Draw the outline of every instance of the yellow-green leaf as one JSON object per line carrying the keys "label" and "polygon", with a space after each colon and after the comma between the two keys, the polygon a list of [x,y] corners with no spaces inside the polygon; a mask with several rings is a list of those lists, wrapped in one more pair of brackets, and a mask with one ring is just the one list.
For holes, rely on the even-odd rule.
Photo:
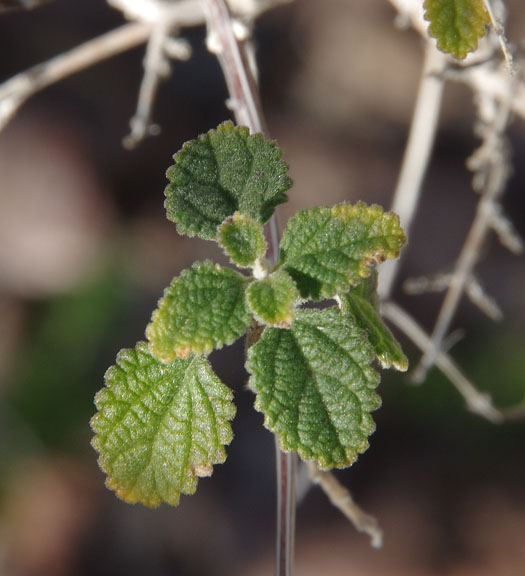
{"label": "yellow-green leaf", "polygon": [[291,326],[294,315],[294,309],[300,299],[300,295],[294,282],[288,274],[283,270],[279,270],[264,279],[252,282],[247,289],[246,295],[248,307],[260,323],[276,327],[286,328]]}
{"label": "yellow-green leaf", "polygon": [[425,0],[424,4],[425,14],[425,19],[430,22],[428,30],[429,34],[437,39],[437,45],[439,49],[459,59],[464,59],[468,53],[477,50],[478,42],[486,33],[487,27],[490,22],[490,17],[485,7],[483,0]]}
{"label": "yellow-green leaf", "polygon": [[91,425],[96,435],[91,443],[99,454],[99,465],[107,475],[106,485],[122,499],[131,503],[139,502],[150,507],[157,507],[162,501],[177,506],[181,494],[194,494],[199,477],[211,475],[214,464],[225,462],[226,455],[224,447],[232,440],[231,421],[235,414],[231,391],[215,376],[205,357],[197,356],[175,360],[168,364],[161,363],[150,354],[147,344],[142,342],[133,349],[124,349],[119,354],[115,365],[106,372],[106,385],[96,396],[97,414],[92,418]]}
{"label": "yellow-green leaf", "polygon": [[229,257],[232,263],[240,267],[252,267],[256,261],[260,259],[265,255],[267,248],[267,243],[263,231],[263,226],[248,216],[239,212],[235,212],[233,216],[229,217],[219,226],[217,240],[224,251]]}
{"label": "yellow-green leaf", "polygon": [[279,266],[283,266],[297,284],[302,297],[320,300],[344,293],[353,285],[359,284],[360,280],[370,274],[371,266],[388,258],[396,258],[405,241],[405,235],[400,225],[398,216],[390,212],[385,212],[377,205],[368,206],[361,202],[354,205],[344,203],[329,207],[319,207],[300,211],[289,221],[282,238]]}
{"label": "yellow-green leaf", "polygon": [[191,269],[183,271],[166,289],[158,304],[158,308],[153,312],[152,319],[146,330],[152,353],[161,361],[168,362],[177,357],[185,357],[192,353],[209,353],[213,350],[232,343],[244,334],[246,327],[251,323],[251,315],[245,303],[245,290],[249,280],[234,270],[216,265],[209,261],[195,263]]}

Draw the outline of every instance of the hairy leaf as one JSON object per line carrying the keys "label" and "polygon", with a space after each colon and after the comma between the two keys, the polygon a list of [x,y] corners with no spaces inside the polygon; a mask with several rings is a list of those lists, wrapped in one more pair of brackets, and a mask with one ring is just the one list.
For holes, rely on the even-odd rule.
{"label": "hairy leaf", "polygon": [[178,505],[180,494],[193,494],[199,477],[211,475],[213,465],[224,462],[226,456],[224,448],[233,439],[230,423],[235,414],[231,391],[215,375],[205,358],[193,356],[185,359],[177,359],[168,364],[161,363],[150,354],[147,344],[142,342],[133,349],[124,349],[119,354],[115,365],[106,372],[106,386],[96,396],[97,414],[92,418],[91,425],[96,435],[91,443],[99,454],[99,465],[108,476],[106,483],[122,499],[132,503],[140,502],[150,507],[156,507],[163,501],[173,505]]}
{"label": "hairy leaf", "polygon": [[183,271],[180,276],[175,278],[165,292],[152,316],[152,320],[145,331],[152,353],[160,360],[166,362],[178,357],[186,357],[190,352],[199,353],[208,353],[226,344],[230,344],[243,335],[251,320],[251,315],[245,304],[245,290],[249,280],[237,272],[228,268],[223,268],[208,261],[195,263],[191,269]]}
{"label": "hairy leaf", "polygon": [[360,284],[352,288],[342,296],[342,306],[343,314],[350,316],[357,326],[361,327],[367,334],[370,343],[373,347],[380,363],[383,368],[393,367],[401,371],[406,371],[408,367],[408,361],[399,344],[389,329],[384,323],[377,310],[377,273],[374,271],[369,278],[362,280]]}
{"label": "hairy leaf", "polygon": [[439,49],[450,54],[459,59],[465,58],[469,52],[475,51],[478,46],[478,40],[486,34],[486,27],[490,22],[490,17],[485,7],[483,0],[424,0],[425,17],[430,23],[428,30],[429,34],[437,39],[437,45]]}
{"label": "hairy leaf", "polygon": [[380,399],[374,390],[379,382],[379,375],[369,366],[375,355],[364,332],[335,307],[323,310],[297,310],[291,329],[267,328],[258,342],[249,350],[247,368],[251,374],[250,385],[257,395],[255,407],[264,413],[265,426],[278,435],[282,449],[286,451],[297,451],[302,459],[316,459],[323,468],[349,466],[368,446],[368,436],[374,431],[375,426],[370,413],[380,406]]}
{"label": "hairy leaf", "polygon": [[368,206],[360,202],[354,205],[344,203],[331,207],[319,207],[298,212],[289,222],[281,240],[281,258],[280,262],[296,282],[303,297],[318,300],[329,298],[347,291],[351,285],[356,285],[364,277],[368,276],[373,263],[397,257],[401,248],[405,242],[405,234],[400,226],[398,216],[389,212],[385,212],[377,205]]}
{"label": "hairy leaf", "polygon": [[248,288],[246,294],[248,306],[257,320],[263,324],[277,327],[286,328],[290,327],[293,321],[294,309],[300,298],[298,290],[294,282],[291,278],[284,270],[280,270],[261,280],[253,282]]}
{"label": "hairy leaf", "polygon": [[267,249],[267,244],[264,235],[262,225],[246,215],[237,212],[232,216],[227,218],[220,226],[218,230],[218,240],[220,245],[233,263],[240,267],[251,267],[259,259],[263,257]]}
{"label": "hairy leaf", "polygon": [[175,164],[168,169],[167,173],[170,183],[165,190],[167,215],[169,219],[177,223],[179,233],[210,239],[216,239],[218,226],[228,217],[238,211],[261,223],[266,222],[272,215],[276,206],[288,200],[285,193],[291,186],[293,181],[286,175],[288,165],[281,160],[282,152],[273,141],[266,141],[261,134],[250,135],[247,127],[236,127],[230,122],[225,122],[215,129],[187,143],[174,157]]}

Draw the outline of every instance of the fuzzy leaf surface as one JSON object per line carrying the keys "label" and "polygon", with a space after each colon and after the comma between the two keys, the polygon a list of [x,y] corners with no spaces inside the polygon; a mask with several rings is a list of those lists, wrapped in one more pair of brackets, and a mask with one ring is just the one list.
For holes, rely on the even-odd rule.
{"label": "fuzzy leaf surface", "polygon": [[232,263],[240,267],[252,267],[256,261],[265,255],[267,248],[267,243],[263,231],[263,226],[248,216],[235,211],[235,214],[224,221],[220,226],[218,230],[218,241],[225,253],[229,256]]}
{"label": "fuzzy leaf surface", "polygon": [[342,296],[342,305],[343,314],[350,316],[354,323],[367,333],[369,341],[373,348],[382,367],[387,368],[393,367],[398,370],[403,371],[408,370],[408,360],[392,333],[383,321],[377,310],[377,274],[375,270],[369,278],[364,279],[356,287],[352,287],[347,293]]}
{"label": "fuzzy leaf surface", "polygon": [[257,320],[261,323],[276,327],[287,328],[292,324],[294,313],[294,309],[300,298],[298,290],[294,282],[284,270],[280,270],[261,280],[252,282],[248,288],[246,294],[248,306]]}
{"label": "fuzzy leaf surface", "polygon": [[106,485],[122,499],[131,503],[139,502],[150,507],[157,507],[162,501],[177,506],[181,494],[194,494],[199,476],[211,476],[213,464],[224,462],[226,455],[224,447],[232,440],[231,421],[235,414],[231,391],[216,376],[204,357],[194,356],[184,359],[177,359],[168,364],[161,363],[150,354],[147,344],[141,341],[134,349],[124,349],[118,354],[116,364],[106,371],[106,385],[96,396],[97,414],[92,418],[91,425],[96,435],[91,443],[99,454],[99,465],[107,475]]}
{"label": "fuzzy leaf surface", "polygon": [[265,140],[262,134],[251,135],[246,127],[236,127],[230,122],[225,122],[216,128],[185,144],[180,152],[174,155],[175,164],[168,169],[167,176],[170,182],[165,191],[166,199],[165,203],[168,219],[178,224],[178,233],[210,239],[216,239],[218,226],[228,217],[238,211],[261,223],[266,222],[272,215],[276,206],[288,200],[285,192],[292,186],[292,181],[286,174],[289,166],[281,160],[282,152],[275,142]]}
{"label": "fuzzy leaf surface", "polygon": [[353,205],[344,203],[331,207],[319,207],[300,211],[289,221],[281,242],[281,264],[295,281],[300,291],[302,297],[320,300],[346,292],[350,286],[358,284],[361,279],[369,275],[372,264],[391,258],[396,258],[405,241],[405,235],[400,225],[398,216],[390,212],[385,212],[377,205],[368,206],[360,202]]}
{"label": "fuzzy leaf surface", "polygon": [[245,290],[249,280],[234,270],[216,265],[209,261],[195,263],[192,268],[184,271],[167,287],[152,316],[152,320],[145,331],[152,353],[161,361],[168,362],[177,357],[186,357],[191,352],[198,353],[209,353],[213,350],[232,343],[243,335],[251,320],[251,315],[245,303]]}
{"label": "fuzzy leaf surface", "polygon": [[291,329],[267,328],[258,342],[249,349],[247,367],[251,375],[249,384],[257,394],[255,408],[264,413],[264,425],[278,435],[282,450],[297,451],[302,459],[316,459],[322,468],[348,467],[368,446],[368,437],[376,428],[370,413],[380,406],[380,399],[374,390],[379,382],[379,375],[370,365],[375,355],[365,333],[336,308],[322,310],[297,310]]}
{"label": "fuzzy leaf surface", "polygon": [[490,17],[484,5],[483,0],[425,0],[424,5],[425,13],[424,18],[430,22],[428,30],[429,34],[437,39],[437,45],[439,49],[459,59],[464,59],[468,53],[476,50],[478,46],[478,40],[486,34],[486,27],[490,22]]}

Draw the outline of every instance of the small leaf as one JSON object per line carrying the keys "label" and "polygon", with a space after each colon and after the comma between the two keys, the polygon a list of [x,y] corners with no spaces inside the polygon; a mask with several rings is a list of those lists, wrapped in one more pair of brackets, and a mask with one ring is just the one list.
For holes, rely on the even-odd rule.
{"label": "small leaf", "polygon": [[240,267],[250,267],[254,265],[256,261],[265,255],[267,248],[267,244],[264,235],[262,225],[246,215],[235,212],[233,216],[228,217],[220,226],[218,230],[218,239],[219,243],[229,257],[232,263]]}
{"label": "small leaf", "polygon": [[208,261],[195,263],[191,269],[183,271],[180,276],[175,278],[165,292],[152,316],[152,320],[145,331],[152,353],[161,361],[168,362],[177,357],[186,357],[191,352],[198,353],[208,353],[226,344],[230,344],[243,335],[251,320],[251,316],[245,304],[245,290],[249,280],[237,272],[228,268],[223,268]]}
{"label": "small leaf", "polygon": [[250,135],[247,127],[236,127],[230,122],[226,122],[188,143],[174,156],[175,164],[168,169],[167,176],[171,182],[165,190],[167,215],[169,220],[177,223],[179,233],[210,239],[216,239],[218,226],[228,217],[238,211],[261,223],[266,222],[272,215],[276,206],[288,200],[285,192],[293,185],[286,173],[289,166],[281,160],[282,153],[274,141],[266,141],[261,134]]}
{"label": "small leaf", "polygon": [[424,18],[430,22],[428,30],[429,34],[437,39],[437,45],[439,49],[459,59],[464,59],[468,53],[476,50],[478,46],[478,40],[486,34],[486,27],[490,22],[490,17],[485,7],[483,0],[425,0],[424,5],[425,13]]}
{"label": "small leaf", "polygon": [[374,390],[379,382],[379,375],[369,366],[375,355],[365,333],[334,307],[323,310],[297,310],[291,329],[267,328],[258,342],[249,349],[247,367],[251,375],[249,384],[257,395],[255,407],[264,413],[264,425],[279,436],[281,448],[286,451],[297,451],[302,459],[316,459],[323,468],[349,466],[368,446],[368,436],[376,429],[370,413],[380,406],[380,399]]}
{"label": "small leaf", "polygon": [[276,327],[287,328],[291,326],[293,319],[294,309],[300,298],[299,293],[295,284],[291,278],[284,270],[280,270],[261,280],[252,282],[249,286],[246,293],[247,301],[248,305],[256,319],[261,323]]}
{"label": "small leaf", "polygon": [[393,367],[401,371],[406,371],[408,367],[408,361],[399,344],[381,318],[377,310],[377,275],[375,271],[369,278],[362,280],[360,284],[350,290],[342,296],[342,305],[343,314],[350,316],[355,323],[367,333],[369,341],[374,349],[382,368],[388,368]]}
{"label": "small leaf", "polygon": [[319,207],[298,212],[289,222],[281,241],[281,264],[288,271],[298,286],[302,297],[320,300],[346,292],[350,286],[358,284],[360,280],[370,274],[371,265],[389,258],[396,258],[405,241],[405,234],[400,226],[398,216],[389,212],[385,212],[377,205],[367,206],[360,202],[354,205],[344,203],[331,207]]}
{"label": "small leaf", "polygon": [[231,391],[215,375],[205,358],[192,356],[186,359],[177,359],[168,364],[161,363],[150,354],[147,344],[142,342],[133,349],[124,349],[119,354],[115,365],[106,372],[106,385],[96,396],[97,414],[92,418],[91,425],[95,435],[92,444],[99,454],[99,465],[108,476],[106,485],[122,499],[131,503],[140,502],[150,507],[156,507],[163,501],[173,505],[178,505],[180,493],[191,494],[195,492],[199,476],[210,476],[214,464],[225,462],[226,454],[224,448],[233,439],[230,423],[235,414]]}

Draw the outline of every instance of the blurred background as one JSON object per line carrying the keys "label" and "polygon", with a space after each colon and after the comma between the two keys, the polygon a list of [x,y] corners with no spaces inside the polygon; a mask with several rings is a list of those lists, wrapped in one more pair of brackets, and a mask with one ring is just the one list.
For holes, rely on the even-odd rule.
{"label": "blurred background", "polygon": [[[94,412],[93,398],[118,350],[142,339],[153,308],[171,278],[197,259],[225,260],[213,243],[179,237],[163,211],[164,172],[183,142],[229,118],[224,81],[216,60],[204,49],[204,28],[183,31],[195,51],[189,63],[173,62],[172,75],[160,88],[153,115],[163,132],[129,152],[120,145],[135,107],[142,74],[143,47],[101,63],[46,90],[29,100],[0,135],[0,575],[5,576],[227,576],[260,576],[273,574],[275,489],[273,439],[254,410],[252,394],[245,388],[241,342],[211,357],[218,373],[234,390],[238,411],[227,462],[201,481],[195,497],[183,497],[177,509],[162,506],[155,511],[123,503],[106,490],[91,447],[89,421]],[[458,393],[435,369],[423,386],[412,386],[407,375],[382,374],[383,407],[375,414],[377,426],[370,448],[353,467],[337,474],[362,506],[377,517],[386,533],[383,550],[373,550],[314,487],[297,510],[296,575],[516,576],[525,574],[525,421],[493,425],[467,412]],[[384,0],[300,0],[263,15],[255,27],[262,99],[272,137],[278,139],[296,183],[280,213],[281,227],[297,209],[346,200],[390,205],[410,121],[422,59],[422,44],[416,33],[395,28],[393,8]],[[476,200],[464,162],[476,146],[472,97],[464,86],[448,85],[434,155],[416,222],[406,248],[395,298],[430,331],[443,295],[406,296],[400,287],[404,279],[451,269],[472,220]],[[497,298],[506,318],[495,324],[464,300],[453,324],[466,332],[452,352],[468,376],[501,407],[519,403],[525,396],[525,262],[505,251],[492,236],[477,272],[488,292]],[[121,15],[100,0],[57,0],[30,12],[7,12],[0,15],[0,81],[123,23]],[[517,119],[509,130],[515,168],[503,204],[522,237],[525,233],[525,129]],[[508,0],[510,41],[525,39],[525,11],[520,0]],[[419,356],[411,343],[401,340],[414,366]]]}

